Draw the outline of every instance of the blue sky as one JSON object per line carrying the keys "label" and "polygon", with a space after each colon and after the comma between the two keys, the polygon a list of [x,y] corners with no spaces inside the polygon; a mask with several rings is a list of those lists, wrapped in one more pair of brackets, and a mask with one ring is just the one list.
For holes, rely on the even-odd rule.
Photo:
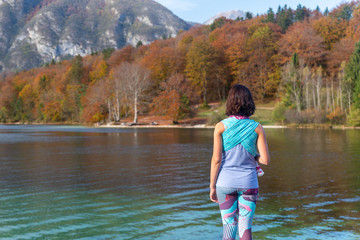
{"label": "blue sky", "polygon": [[327,6],[330,10],[345,1],[340,0],[290,0],[286,1],[274,0],[155,0],[169,9],[179,17],[187,21],[192,21],[202,23],[221,12],[233,10],[242,10],[251,12],[256,15],[257,13],[261,14],[266,12],[271,7],[276,11],[279,5],[283,6],[286,4],[292,8],[295,9],[298,3],[311,9],[315,9],[318,5],[323,12]]}

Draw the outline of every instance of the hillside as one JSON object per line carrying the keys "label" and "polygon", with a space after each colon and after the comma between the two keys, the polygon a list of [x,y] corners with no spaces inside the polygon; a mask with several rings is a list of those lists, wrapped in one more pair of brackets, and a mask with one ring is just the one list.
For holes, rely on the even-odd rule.
{"label": "hillside", "polygon": [[[299,6],[295,11],[284,6],[275,15],[270,8],[268,14],[242,20],[217,19],[213,24],[195,26],[187,31],[183,31],[172,38],[154,41],[150,44],[136,47],[129,45],[114,52],[103,51],[83,57],[77,56],[71,60],[53,62],[43,67],[15,73],[0,74],[0,122],[28,122],[105,123],[114,122],[121,124],[131,119],[136,123],[140,117],[157,115],[168,117],[175,123],[187,118],[197,117],[198,110],[208,110],[210,103],[225,101],[230,87],[234,84],[242,84],[248,87],[258,103],[279,102],[272,105],[273,113],[266,112],[257,118],[262,119],[273,117],[274,122],[302,124],[337,124],[360,125],[360,27],[360,9],[353,3],[345,3],[329,12],[322,12]],[[220,110],[209,117],[216,122],[222,115]]]}
{"label": "hillside", "polygon": [[108,48],[121,48],[129,43],[134,46],[140,41],[145,45],[157,39],[176,35],[180,29],[189,29],[189,24],[179,18],[166,8],[152,0],[39,0],[0,0],[0,70],[15,70],[30,69],[51,61],[69,58],[78,54],[84,56]]}

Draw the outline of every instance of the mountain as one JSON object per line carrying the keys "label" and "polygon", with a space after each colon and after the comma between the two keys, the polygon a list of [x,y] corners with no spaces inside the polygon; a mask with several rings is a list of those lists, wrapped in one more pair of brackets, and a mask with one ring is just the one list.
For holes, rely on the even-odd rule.
{"label": "mountain", "polygon": [[120,48],[128,44],[135,45],[141,40],[144,45],[162,37],[175,36],[179,30],[191,28],[189,24],[176,16],[172,12],[153,0],[0,0],[0,70],[14,70],[29,69],[51,61],[52,59],[59,60],[77,55],[87,55],[108,48]]}
{"label": "mountain", "polygon": [[204,23],[205,25],[209,25],[213,23],[214,20],[221,17],[225,17],[225,18],[234,20],[238,18],[245,18],[246,13],[244,11],[238,10],[231,10],[233,11],[223,12],[219,13],[205,22]]}

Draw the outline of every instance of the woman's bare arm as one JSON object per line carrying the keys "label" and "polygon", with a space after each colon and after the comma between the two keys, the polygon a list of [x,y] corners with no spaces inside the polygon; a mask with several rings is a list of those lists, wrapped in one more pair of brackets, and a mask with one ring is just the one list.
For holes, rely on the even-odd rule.
{"label": "woman's bare arm", "polygon": [[270,156],[267,143],[265,132],[260,123],[255,130],[255,131],[258,135],[257,146],[260,156],[259,159],[259,163],[266,165],[268,165],[270,162]]}
{"label": "woman's bare arm", "polygon": [[210,198],[213,202],[217,202],[216,191],[216,183],[222,159],[222,139],[221,135],[225,130],[223,123],[219,122],[215,127],[214,133],[214,137],[213,154],[211,162],[210,181]]}

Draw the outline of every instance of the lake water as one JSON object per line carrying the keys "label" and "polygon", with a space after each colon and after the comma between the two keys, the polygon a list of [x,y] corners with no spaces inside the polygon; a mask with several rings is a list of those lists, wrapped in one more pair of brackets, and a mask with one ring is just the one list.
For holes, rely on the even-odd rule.
{"label": "lake water", "polygon": [[[20,126],[0,125],[0,239],[188,239],[221,239],[222,225],[218,205],[209,201],[208,194],[210,160],[212,152],[212,129],[111,129],[61,126]],[[275,129],[266,129],[272,160],[271,165],[263,167],[265,174],[260,180],[260,193],[253,225],[253,239],[360,239],[360,130]]]}

